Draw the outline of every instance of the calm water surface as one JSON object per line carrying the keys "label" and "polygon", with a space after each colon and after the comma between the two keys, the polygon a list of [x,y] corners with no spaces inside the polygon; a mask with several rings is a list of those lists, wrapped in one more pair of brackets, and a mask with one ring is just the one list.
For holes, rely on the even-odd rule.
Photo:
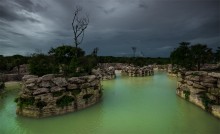
{"label": "calm water surface", "polygon": [[220,134],[220,120],[205,112],[196,106],[178,97],[175,93],[176,83],[176,79],[169,77],[164,73],[157,73],[151,77],[137,78],[118,76],[116,80],[105,81],[103,82],[104,94],[103,101],[94,106],[81,111],[60,116],[41,119],[33,119],[16,116],[15,112],[16,108],[16,104],[14,103],[14,99],[18,91],[12,91],[6,94],[6,97],[0,100],[0,134],[58,134],[56,133],[65,134],[125,134],[123,133],[132,134],[145,134],[147,133],[152,134],[156,133],[161,134]]}

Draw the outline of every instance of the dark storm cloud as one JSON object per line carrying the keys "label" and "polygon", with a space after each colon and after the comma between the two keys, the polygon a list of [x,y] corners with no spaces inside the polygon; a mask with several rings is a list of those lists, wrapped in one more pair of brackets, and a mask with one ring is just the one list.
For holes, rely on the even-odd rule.
{"label": "dark storm cloud", "polygon": [[220,43],[220,4],[219,0],[61,0],[10,0],[0,0],[0,44],[1,48],[0,53],[6,55],[18,53],[24,54],[27,52],[33,52],[36,48],[46,52],[52,47],[55,47],[62,44],[73,44],[73,34],[71,25],[74,8],[78,5],[82,6],[84,13],[88,13],[90,17],[90,23],[87,30],[86,30],[84,42],[81,46],[87,53],[91,52],[94,47],[99,47],[99,55],[115,55],[120,56],[129,55],[132,53],[131,46],[137,46],[137,54],[148,56],[169,56],[170,51],[177,47],[179,42],[185,41],[189,41],[193,43],[203,43],[209,45],[209,47],[216,48]]}

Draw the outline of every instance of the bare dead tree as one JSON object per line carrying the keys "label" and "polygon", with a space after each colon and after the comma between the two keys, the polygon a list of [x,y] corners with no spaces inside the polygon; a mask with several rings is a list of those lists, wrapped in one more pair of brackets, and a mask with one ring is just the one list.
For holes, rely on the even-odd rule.
{"label": "bare dead tree", "polygon": [[136,51],[137,48],[135,47],[131,47],[133,52],[134,57],[135,57]]}
{"label": "bare dead tree", "polygon": [[76,49],[76,58],[77,56],[78,46],[81,44],[84,38],[84,33],[89,23],[89,18],[87,14],[85,15],[80,14],[81,11],[82,13],[82,7],[77,6],[74,12],[74,15],[72,23],[72,27],[74,34],[74,41]]}

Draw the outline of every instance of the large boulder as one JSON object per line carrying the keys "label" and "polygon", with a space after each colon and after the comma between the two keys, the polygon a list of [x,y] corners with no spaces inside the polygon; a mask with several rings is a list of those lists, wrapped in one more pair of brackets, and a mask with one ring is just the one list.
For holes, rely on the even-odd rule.
{"label": "large boulder", "polygon": [[65,78],[59,77],[55,78],[52,79],[52,80],[56,85],[60,87],[64,87],[67,86],[67,82]]}

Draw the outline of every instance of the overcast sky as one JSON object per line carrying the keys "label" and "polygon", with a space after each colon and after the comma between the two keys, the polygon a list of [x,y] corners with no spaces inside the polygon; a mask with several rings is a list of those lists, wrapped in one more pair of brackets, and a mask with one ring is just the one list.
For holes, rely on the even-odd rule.
{"label": "overcast sky", "polygon": [[84,11],[88,13],[90,18],[90,22],[88,28],[86,29],[84,41],[79,47],[83,48],[88,55],[95,47],[99,47],[99,55],[126,56],[132,53],[131,47],[133,46],[137,47],[137,53],[149,57],[168,57],[170,52],[182,41],[186,41],[194,43],[203,43],[214,49],[220,46],[220,0],[0,0],[0,55],[6,55],[21,54],[26,55],[35,52],[37,49],[47,53],[50,48],[65,44],[73,45],[73,33],[71,25],[73,16],[73,12],[76,5],[82,6]]}

